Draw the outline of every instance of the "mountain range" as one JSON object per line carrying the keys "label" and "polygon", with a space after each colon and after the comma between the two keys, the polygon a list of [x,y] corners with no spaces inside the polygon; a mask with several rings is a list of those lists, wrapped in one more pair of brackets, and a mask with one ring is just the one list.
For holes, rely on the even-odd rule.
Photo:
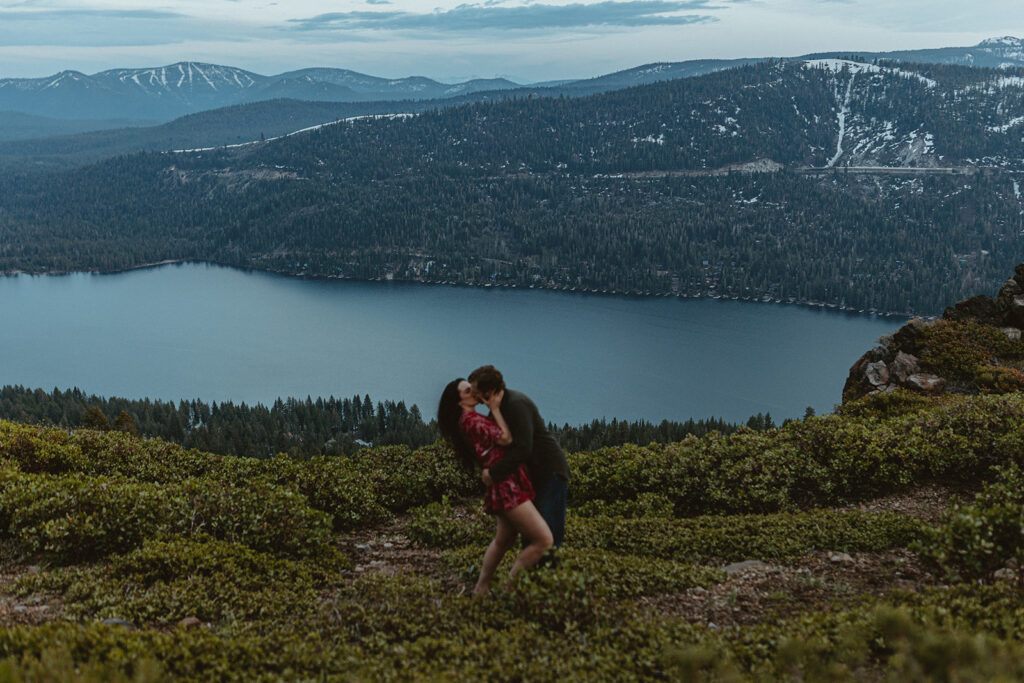
{"label": "mountain range", "polygon": [[[523,86],[503,78],[471,80],[449,85],[421,76],[387,79],[336,68],[309,68],[268,76],[234,67],[192,62],[181,62],[167,66],[135,69],[113,69],[89,75],[71,69],[43,78],[0,79],[0,111],[57,119],[91,119],[97,127],[110,128],[123,126],[125,118],[158,123],[201,111],[266,100],[285,99],[332,102],[441,100],[494,91],[515,91]],[[685,77],[690,77],[761,61],[769,58],[698,60],[650,64],[589,79],[533,84],[529,89],[570,94],[585,94]],[[986,40],[976,46],[878,53],[856,53],[861,62],[877,59],[1004,68],[1024,65],[1024,40],[1006,37]],[[789,58],[799,60],[847,56],[851,53],[833,52]],[[44,130],[46,121],[37,121],[34,129]],[[8,133],[0,139],[11,139],[25,135]],[[52,134],[71,132],[56,126]]]}
{"label": "mountain range", "polygon": [[[228,146],[121,156],[69,171],[0,173],[0,271],[116,270],[164,260],[202,260],[304,276],[395,279],[800,301],[883,311],[928,313],[975,290],[989,288],[1024,254],[1024,70],[828,59],[765,62],[581,97],[500,97],[399,115],[369,111],[334,118],[296,134]],[[312,103],[276,101],[239,106],[239,111],[296,106],[301,113]],[[193,116],[222,117],[226,109]]]}

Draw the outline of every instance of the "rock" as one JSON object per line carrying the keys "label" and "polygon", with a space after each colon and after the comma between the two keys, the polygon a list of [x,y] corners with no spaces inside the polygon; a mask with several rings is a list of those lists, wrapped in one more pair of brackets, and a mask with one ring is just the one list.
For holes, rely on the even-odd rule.
{"label": "rock", "polygon": [[1018,578],[1018,572],[1012,569],[1007,568],[1003,568],[996,571],[993,575],[995,579],[1000,580],[1014,580]]}
{"label": "rock", "polygon": [[178,626],[185,629],[194,629],[202,626],[203,622],[194,616],[189,616],[182,619],[178,622]]}
{"label": "rock", "polygon": [[1015,295],[1012,299],[1003,315],[1002,325],[1018,328],[1024,328],[1024,295]]}
{"label": "rock", "polygon": [[999,305],[1004,309],[1008,308],[1012,303],[1014,297],[1024,293],[1024,290],[1015,277],[1010,277],[1003,285],[998,292],[997,299]]}
{"label": "rock", "polygon": [[367,552],[368,552],[372,549],[372,545],[368,543],[366,544],[362,544],[356,545],[356,549],[360,551]]}
{"label": "rock", "polygon": [[890,376],[894,377],[901,383],[905,383],[911,375],[919,373],[920,369],[917,357],[908,353],[900,351],[889,365]]}
{"label": "rock", "polygon": [[1009,340],[1014,341],[1019,341],[1022,337],[1022,333],[1020,329],[1013,327],[1004,327],[1000,330]]}
{"label": "rock", "polygon": [[121,626],[125,628],[130,630],[134,630],[135,626],[133,623],[123,619],[117,618],[109,618],[103,620],[102,624]]}
{"label": "rock", "polygon": [[999,302],[991,297],[984,295],[978,295],[958,303],[953,307],[947,307],[942,316],[945,320],[964,321],[974,320],[991,325],[998,325],[1003,317]]}
{"label": "rock", "polygon": [[879,360],[875,362],[867,364],[864,370],[864,376],[873,387],[880,387],[889,383],[889,371],[884,361]]}
{"label": "rock", "polygon": [[828,555],[830,562],[838,564],[851,564],[855,562],[854,558],[846,552],[833,552]]}
{"label": "rock", "polygon": [[28,607],[24,605],[18,605],[14,606],[12,611],[16,613],[23,613],[27,611]]}
{"label": "rock", "polygon": [[944,391],[946,384],[946,379],[930,373],[915,373],[907,378],[906,386],[926,394],[935,395],[940,394]]}
{"label": "rock", "polygon": [[748,560],[730,564],[722,568],[725,573],[730,576],[747,571],[767,571],[771,566],[761,561],[755,560]]}
{"label": "rock", "polygon": [[842,394],[843,401],[854,400],[874,391],[877,389],[877,385],[871,383],[865,375],[866,370],[869,365],[886,360],[889,356],[889,351],[883,346],[877,346],[867,352],[851,366]]}
{"label": "rock", "polygon": [[902,327],[893,334],[893,350],[898,351],[903,351],[909,354],[916,351],[917,341],[921,336],[924,330],[931,326],[928,322],[920,318],[915,318]]}

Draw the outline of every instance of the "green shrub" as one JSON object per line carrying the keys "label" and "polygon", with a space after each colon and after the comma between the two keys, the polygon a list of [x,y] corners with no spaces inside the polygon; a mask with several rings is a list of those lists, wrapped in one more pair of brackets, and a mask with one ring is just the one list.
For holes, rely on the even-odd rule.
{"label": "green shrub", "polygon": [[6,461],[22,471],[32,473],[48,473],[55,474],[78,471],[85,467],[86,459],[78,446],[66,432],[54,429],[46,430],[35,427],[0,421],[0,461]]}
{"label": "green shrub", "polygon": [[916,343],[915,351],[924,367],[947,379],[972,380],[979,366],[989,366],[993,360],[1012,360],[1024,358],[1024,341],[1010,339],[997,328],[974,321],[937,320],[934,324],[921,328],[922,332]]}
{"label": "green shrub", "polygon": [[[715,568],[656,558],[619,555],[598,550],[563,549],[557,552],[560,564],[556,570],[544,570],[582,574],[586,576],[599,594],[615,599],[634,598],[639,596],[679,592],[696,587],[708,587],[725,580],[725,574]],[[461,573],[464,582],[476,582],[485,547],[472,546],[445,552],[442,557],[443,565]],[[496,585],[510,570],[518,549],[508,552],[496,574]]]}
{"label": "green shrub", "polygon": [[0,661],[0,680],[9,683],[62,682],[87,683],[146,683],[162,681],[166,679],[161,666],[151,658],[141,659],[127,666],[114,662],[97,663],[76,661],[73,655],[66,647],[55,646],[36,653],[8,657]]}
{"label": "green shrub", "polygon": [[88,560],[138,548],[145,539],[165,534],[208,534],[223,540],[239,542],[262,552],[297,557],[323,556],[334,552],[329,545],[331,523],[324,513],[309,508],[306,499],[295,491],[256,480],[243,488],[208,480],[192,479],[176,484],[159,485],[105,477],[32,475],[0,470],[0,520],[11,535],[18,538],[26,552],[48,554],[63,562]]}
{"label": "green shrub", "polygon": [[306,496],[311,507],[331,514],[334,529],[340,531],[381,523],[390,519],[390,514],[378,501],[372,480],[350,460],[343,457],[315,457],[307,461],[298,460],[282,454],[268,459],[222,457],[208,477],[215,479],[222,479],[236,486],[245,486],[248,482],[263,480],[274,485],[290,487]]}
{"label": "green shrub", "polygon": [[142,547],[125,555],[111,557],[103,566],[85,569],[62,569],[50,574],[31,575],[19,581],[18,588],[22,594],[41,590],[61,592],[66,614],[79,617],[127,619],[136,623],[168,623],[192,616],[204,621],[272,619],[282,621],[310,614],[315,600],[313,574],[308,566],[256,552],[240,544],[219,541],[203,534],[192,538],[170,537],[145,541]]}
{"label": "green shrub", "polygon": [[455,548],[471,544],[487,544],[495,533],[495,520],[478,509],[453,506],[446,496],[440,501],[410,510],[412,518],[405,531],[411,540],[428,546],[442,548]]}
{"label": "green shrub", "polygon": [[885,419],[905,416],[935,406],[937,401],[941,401],[943,397],[932,397],[901,388],[896,390],[869,394],[856,400],[847,402],[837,408],[836,414],[849,418],[866,418]]}
{"label": "green shrub", "polygon": [[581,517],[610,516],[632,518],[646,517],[665,518],[672,518],[674,514],[674,507],[672,501],[668,496],[658,493],[641,493],[633,500],[594,500],[588,501],[573,509],[573,514]]}
{"label": "green shrub", "polygon": [[700,563],[723,562],[748,559],[779,560],[801,556],[813,550],[855,551],[870,552],[905,546],[921,536],[922,523],[914,518],[893,513],[842,512],[820,510],[808,512],[765,515],[709,516],[677,520],[653,519],[630,519],[610,517],[576,518],[567,526],[566,547],[600,549],[622,554]]}
{"label": "green shrub", "polygon": [[926,530],[925,536],[915,547],[922,558],[954,581],[991,580],[995,572],[1005,566],[1008,560],[1016,560],[1020,567],[1024,561],[1024,471],[1015,463],[999,469],[996,481],[986,485],[970,505],[954,505],[944,516],[939,524]]}
{"label": "green shrub", "polygon": [[[1020,440],[1024,430],[1024,395],[1015,393],[997,396],[959,396],[931,402],[923,409],[889,417],[874,417],[866,408],[851,415],[824,416],[793,422],[777,430],[738,433],[725,438],[716,433],[700,439],[693,437],[675,444],[621,447],[568,455],[573,478],[569,489],[570,504],[577,507],[593,500],[632,500],[645,493],[664,495],[672,502],[676,516],[716,513],[772,512],[848,503],[900,491],[926,482],[976,480],[991,476],[993,466],[999,462],[993,449],[1000,440]],[[1009,459],[1024,460],[1020,452],[1001,451]]]}
{"label": "green shrub", "polygon": [[397,512],[439,500],[446,495],[456,496],[482,493],[483,487],[476,471],[465,468],[447,445],[440,441],[432,445],[413,451],[404,446],[393,446],[364,449],[351,456],[353,463],[372,483],[379,502],[388,509]]}
{"label": "green shrub", "polygon": [[1011,392],[1018,392],[1024,390],[1024,373],[1017,369],[1000,366],[981,366],[976,369],[973,379],[983,393],[1000,394]]}

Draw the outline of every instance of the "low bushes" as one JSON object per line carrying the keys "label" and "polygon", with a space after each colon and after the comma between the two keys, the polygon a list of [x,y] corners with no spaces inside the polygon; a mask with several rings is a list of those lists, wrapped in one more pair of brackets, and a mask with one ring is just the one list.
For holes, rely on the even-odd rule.
{"label": "low bushes", "polygon": [[[871,513],[856,511],[813,510],[805,512],[757,515],[707,516],[679,519],[652,516],[631,518],[610,516],[582,517],[570,510],[567,520],[565,548],[603,550],[621,554],[703,563],[757,558],[766,560],[796,557],[813,550],[862,551],[880,551],[904,546],[922,537],[923,523],[915,518],[895,513]],[[413,518],[407,528],[410,538],[425,545],[442,548],[455,548],[471,544],[485,545],[493,535],[493,522],[487,516],[443,503],[436,503],[413,510]]]}
{"label": "low bushes", "polygon": [[127,554],[112,557],[102,566],[83,569],[62,569],[49,574],[30,575],[19,582],[18,590],[23,593],[38,591],[61,592],[67,615],[97,619],[120,618],[140,624],[175,622],[190,615],[204,621],[272,619],[282,621],[310,614],[315,600],[313,573],[309,566],[257,552],[241,544],[221,541],[205,535],[190,538],[168,537],[145,541],[141,547]]}
{"label": "low bushes", "polygon": [[295,557],[321,556],[330,553],[330,519],[323,513],[310,508],[305,498],[295,491],[257,480],[242,488],[210,480],[191,479],[175,484],[152,484],[120,479],[72,474],[61,476],[23,474],[9,469],[0,471],[0,527],[19,540],[27,553],[45,553],[62,562],[86,561],[137,548],[147,539],[164,534],[192,535],[204,532],[222,540],[240,542],[258,551]]}
{"label": "low bushes", "polygon": [[987,484],[970,504],[953,506],[936,526],[929,528],[921,542],[916,545],[919,554],[952,581],[991,581],[996,571],[1008,566],[1016,566],[1019,576],[1024,577],[1020,569],[1024,564],[1024,471],[1015,463],[999,469],[996,481]]}
{"label": "low bushes", "polygon": [[[585,579],[588,589],[595,596],[619,599],[684,591],[696,587],[708,587],[725,580],[725,574],[716,568],[656,558],[622,555],[598,550],[564,549],[557,553],[560,563],[557,569],[537,574],[569,574],[584,578],[564,579],[569,582]],[[476,582],[485,546],[470,546],[445,552],[441,559],[445,566],[461,573],[463,581]],[[495,585],[500,584],[510,569],[516,552],[509,552],[496,574]],[[535,581],[541,581],[540,577],[531,577]]]}
{"label": "low bushes", "polygon": [[[693,437],[674,444],[608,448],[569,456],[573,478],[569,490],[571,504],[578,507],[596,499],[608,502],[637,499],[641,494],[660,494],[671,500],[676,516],[716,513],[773,512],[847,503],[903,490],[929,482],[980,480],[991,477],[993,467],[1008,460],[1024,459],[1024,452],[995,448],[1000,441],[1020,442],[1024,436],[1024,393],[993,396],[964,396],[929,402],[919,410],[899,409],[871,396],[843,407],[843,413],[793,422],[779,429],[757,432],[743,430],[728,437],[713,434],[700,439]],[[916,399],[899,401],[916,406]]]}
{"label": "low bushes", "polygon": [[893,513],[842,512],[819,510],[802,513],[783,513],[767,515],[708,516],[677,520],[651,518],[629,519],[612,517],[578,518],[568,525],[565,544],[569,548],[593,548],[623,554],[701,563],[724,562],[749,559],[778,560],[801,556],[812,550],[857,551],[861,552],[880,551],[904,546],[920,537],[922,524],[914,518]]}
{"label": "low bushes", "polygon": [[914,349],[924,367],[947,379],[972,381],[980,370],[992,365],[993,360],[1006,361],[1024,359],[1024,341],[1010,339],[996,327],[975,321],[938,320],[934,324],[920,327],[921,336],[916,340]]}

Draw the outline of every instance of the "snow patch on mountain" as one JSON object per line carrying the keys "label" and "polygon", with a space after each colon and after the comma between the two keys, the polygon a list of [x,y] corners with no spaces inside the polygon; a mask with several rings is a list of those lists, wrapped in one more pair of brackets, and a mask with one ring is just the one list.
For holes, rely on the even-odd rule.
{"label": "snow patch on mountain", "polygon": [[1024,116],[1020,116],[1009,120],[1006,124],[998,126],[992,126],[986,127],[989,131],[1001,133],[1006,133],[1012,128],[1021,124],[1024,123]]}
{"label": "snow patch on mountain", "polygon": [[859,73],[889,73],[898,75],[902,77],[917,79],[930,89],[937,86],[936,81],[915,72],[891,67],[886,67],[841,59],[817,59],[804,62],[805,68],[823,69],[837,73],[848,71],[851,75]]}
{"label": "snow patch on mountain", "polygon": [[373,119],[380,119],[401,120],[417,116],[412,113],[396,113],[394,114],[379,114],[355,116],[323,123],[293,131],[282,135],[269,138],[219,146],[187,149],[169,150],[169,153],[179,154],[205,152],[226,149],[238,148],[267,143],[300,134],[316,131],[327,127],[360,120]]}

